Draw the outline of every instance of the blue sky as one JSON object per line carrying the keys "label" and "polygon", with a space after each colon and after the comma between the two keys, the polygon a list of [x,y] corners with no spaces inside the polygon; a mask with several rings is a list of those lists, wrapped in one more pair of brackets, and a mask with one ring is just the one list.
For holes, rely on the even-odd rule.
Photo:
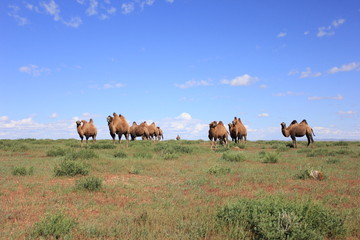
{"label": "blue sky", "polygon": [[129,122],[153,121],[164,130],[165,139],[174,139],[178,133],[184,139],[207,139],[208,124],[215,120],[230,123],[235,116],[240,117],[247,127],[249,140],[286,140],[280,132],[280,123],[306,119],[316,134],[315,139],[360,139],[359,105],[360,71],[360,2],[356,0],[337,1],[333,0],[272,1],[208,0],[204,1],[188,0],[30,0],[6,1],[0,2],[0,138],[6,139],[21,138],[78,138],[75,120],[93,118],[98,130],[98,139],[109,139],[106,117],[114,112],[123,114]]}

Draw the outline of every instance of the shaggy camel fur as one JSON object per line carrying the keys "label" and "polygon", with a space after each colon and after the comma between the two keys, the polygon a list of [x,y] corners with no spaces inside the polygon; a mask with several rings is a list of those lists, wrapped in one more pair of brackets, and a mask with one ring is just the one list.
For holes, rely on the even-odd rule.
{"label": "shaggy camel fur", "polygon": [[94,124],[92,119],[91,118],[89,122],[88,122],[85,120],[80,121],[76,121],[77,127],[77,131],[81,139],[81,148],[83,145],[83,139],[85,135],[86,141],[86,145],[88,142],[88,140],[91,136],[93,139],[94,144],[96,141],[97,129]]}
{"label": "shaggy camel fur", "polygon": [[285,137],[289,137],[290,136],[293,142],[293,144],[294,148],[298,148],[297,147],[296,137],[302,137],[306,135],[308,142],[307,146],[314,142],[312,135],[316,136],[315,135],[312,128],[308,125],[307,121],[304,119],[299,125],[296,120],[293,120],[291,124],[287,127],[286,128],[286,124],[283,122],[281,123],[281,127],[282,133]]}
{"label": "shaggy camel fur", "polygon": [[224,142],[228,147],[228,132],[225,127],[225,126],[221,120],[218,124],[216,121],[214,121],[209,124],[209,132],[208,136],[210,141],[211,141],[211,149],[216,146],[216,140],[219,139],[221,144]]}
{"label": "shaggy camel fur", "polygon": [[180,141],[178,140],[180,140],[180,136],[178,135],[177,134],[176,140]]}
{"label": "shaggy camel fur", "polygon": [[148,125],[146,122],[146,121],[143,122],[147,128],[149,132],[150,136],[151,139],[155,139],[155,141],[158,136],[159,134],[159,131],[154,122],[152,124]]}
{"label": "shaggy camel fur", "polygon": [[117,133],[119,140],[120,145],[121,143],[121,139],[122,135],[124,135],[126,139],[126,146],[128,146],[129,137],[130,131],[130,127],[127,121],[123,115],[119,115],[114,112],[113,115],[113,117],[109,116],[107,118],[110,134],[113,139],[113,144],[115,144],[115,138]]}
{"label": "shaggy camel fur", "polygon": [[139,125],[134,121],[131,127],[130,128],[130,133],[132,142],[135,138],[141,136],[143,140],[151,138],[150,137],[149,132],[147,128],[143,125],[141,124]]}
{"label": "shaggy camel fur", "polygon": [[247,130],[243,124],[240,118],[234,117],[234,119],[232,122],[233,126],[232,128],[232,132],[230,129],[230,135],[235,137],[235,142],[237,143],[240,141],[244,140],[246,144],[247,132]]}
{"label": "shaggy camel fur", "polygon": [[159,127],[157,127],[158,131],[159,131],[158,138],[159,141],[164,139],[163,132],[161,128]]}

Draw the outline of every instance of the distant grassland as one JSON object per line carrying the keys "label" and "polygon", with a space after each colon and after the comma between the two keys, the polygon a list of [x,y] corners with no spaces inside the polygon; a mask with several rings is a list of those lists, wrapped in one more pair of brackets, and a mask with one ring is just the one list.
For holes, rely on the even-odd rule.
{"label": "distant grassland", "polygon": [[[219,146],[212,152],[209,141],[134,141],[126,148],[125,143],[113,145],[110,140],[100,140],[95,144],[89,143],[85,148],[80,148],[80,141],[72,139],[49,140],[21,139],[17,140],[0,140],[0,239],[183,239],[360,239],[360,142],[315,142],[314,147],[307,148],[305,142],[299,142],[297,149],[291,148],[289,142],[275,141],[257,141],[239,145],[231,143],[229,148]],[[309,174],[312,170],[321,171],[324,177],[322,181],[312,180]]]}

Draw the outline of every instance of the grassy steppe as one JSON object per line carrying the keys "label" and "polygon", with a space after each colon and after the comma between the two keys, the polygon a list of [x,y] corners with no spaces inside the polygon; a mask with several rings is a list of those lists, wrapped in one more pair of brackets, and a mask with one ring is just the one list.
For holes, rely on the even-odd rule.
{"label": "grassy steppe", "polygon": [[[289,238],[300,239],[301,234],[306,235],[303,239],[360,239],[360,142],[316,142],[314,147],[307,148],[304,142],[299,142],[297,149],[291,148],[287,141],[258,141],[240,145],[231,144],[229,149],[218,146],[216,151],[210,150],[210,143],[205,141],[166,141],[160,142],[140,141],[130,142],[127,149],[125,143],[112,145],[110,140],[100,140],[81,149],[79,140],[47,140],[22,139],[18,140],[0,140],[0,239],[48,238],[75,239],[282,239]],[[320,170],[325,180],[319,181],[308,178],[310,170]]]}

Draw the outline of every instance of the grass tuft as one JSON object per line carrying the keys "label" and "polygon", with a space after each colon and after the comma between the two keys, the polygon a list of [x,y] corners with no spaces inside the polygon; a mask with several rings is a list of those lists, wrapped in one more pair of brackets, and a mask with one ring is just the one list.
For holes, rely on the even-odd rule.
{"label": "grass tuft", "polygon": [[70,238],[70,235],[72,230],[77,224],[78,223],[74,220],[65,216],[65,215],[61,213],[57,213],[55,214],[46,216],[39,222],[34,224],[33,229],[31,235],[34,238],[58,239],[63,239]]}
{"label": "grass tuft", "polygon": [[34,169],[35,168],[31,167],[28,169],[27,169],[24,167],[14,167],[12,170],[12,175],[16,176],[20,176],[33,175]]}
{"label": "grass tuft", "polygon": [[80,190],[97,191],[101,189],[102,185],[102,180],[99,178],[94,176],[90,176],[90,177],[81,178],[81,179],[76,181],[76,189]]}
{"label": "grass tuft", "polygon": [[240,162],[245,161],[245,156],[240,152],[236,152],[231,151],[227,152],[224,152],[221,159],[226,161],[233,162]]}
{"label": "grass tuft", "polygon": [[86,175],[88,174],[90,169],[90,165],[81,162],[70,160],[64,160],[57,166],[55,166],[54,170],[55,176],[71,176],[82,175]]}
{"label": "grass tuft", "polygon": [[248,231],[253,235],[253,239],[304,239],[304,240],[332,238],[345,236],[346,230],[344,223],[345,219],[327,208],[311,202],[300,202],[286,201],[282,199],[270,198],[256,200],[250,199],[242,199],[236,203],[222,207],[217,213],[216,217],[219,225],[236,232],[233,234],[238,236]]}

